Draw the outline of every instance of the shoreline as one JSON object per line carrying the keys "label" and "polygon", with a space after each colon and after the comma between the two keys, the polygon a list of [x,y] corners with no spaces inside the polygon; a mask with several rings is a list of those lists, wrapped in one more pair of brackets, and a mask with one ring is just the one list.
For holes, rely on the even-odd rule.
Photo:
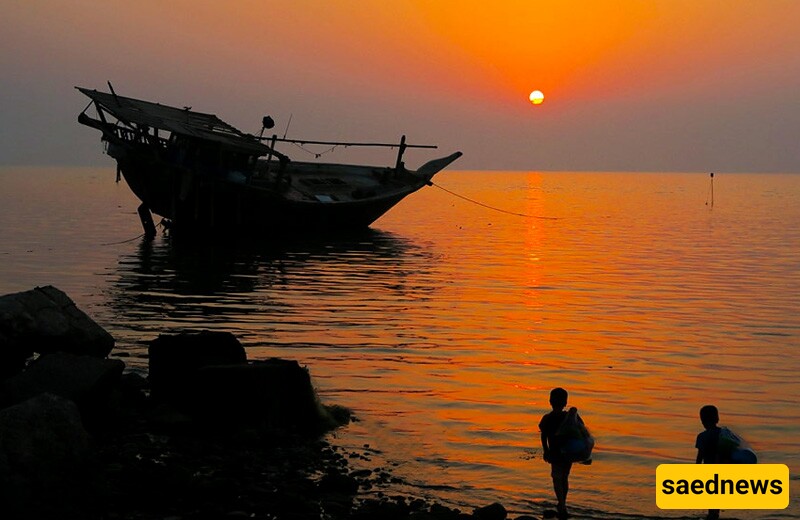
{"label": "shoreline", "polygon": [[[509,513],[499,502],[453,507],[434,492],[413,492],[411,484],[393,474],[391,465],[373,462],[370,455],[380,453],[364,443],[360,448],[338,447],[323,437],[355,419],[344,407],[321,404],[307,369],[290,360],[248,361],[243,347],[231,333],[199,332],[160,335],[149,343],[147,379],[127,367],[121,356],[109,357],[115,345],[112,336],[79,310],[64,293],[50,286],[0,297],[0,376],[0,501],[3,518],[171,520],[225,518],[425,519],[530,520],[548,514],[549,503],[535,504],[536,511]],[[574,508],[574,518],[696,518],[647,516]]]}

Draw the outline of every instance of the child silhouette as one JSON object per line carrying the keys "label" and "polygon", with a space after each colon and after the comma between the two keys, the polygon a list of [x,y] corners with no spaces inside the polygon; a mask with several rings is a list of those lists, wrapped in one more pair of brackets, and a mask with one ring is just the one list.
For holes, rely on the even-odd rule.
{"label": "child silhouette", "polygon": [[556,434],[560,426],[568,416],[568,412],[563,409],[567,406],[568,394],[566,390],[560,387],[551,390],[549,402],[553,410],[544,415],[539,424],[544,460],[551,465],[551,475],[557,502],[557,513],[559,520],[568,518],[566,503],[569,486],[568,479],[572,464],[561,452],[561,440]]}
{"label": "child silhouette", "polygon": [[[705,405],[700,410],[700,420],[705,429],[697,435],[695,447],[698,449],[696,461],[697,464],[712,464],[719,463],[719,440],[721,428],[718,426],[719,420],[719,413],[717,408],[712,405]],[[718,520],[720,513],[718,509],[710,509],[706,518],[708,520]]]}

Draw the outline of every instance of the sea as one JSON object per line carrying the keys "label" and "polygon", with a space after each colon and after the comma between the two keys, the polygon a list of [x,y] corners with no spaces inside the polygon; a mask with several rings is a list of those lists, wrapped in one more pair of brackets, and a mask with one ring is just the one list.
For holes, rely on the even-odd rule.
{"label": "sea", "polygon": [[790,468],[791,504],[786,510],[723,511],[723,519],[800,519],[800,275],[800,175],[710,173],[444,171],[427,187],[407,198],[363,232],[326,237],[185,242],[161,233],[151,242],[143,239],[134,197],[110,166],[99,168],[0,168],[0,295],[54,284],[117,339],[113,355],[126,361],[129,370],[147,373],[147,343],[162,333],[201,330],[232,331],[245,346],[250,359],[293,358],[308,368],[322,402],[349,407],[357,420],[328,436],[334,446],[369,454],[351,459],[354,466],[391,468],[400,493],[436,498],[464,510],[500,501],[513,515],[539,515],[554,503],[549,467],[542,459],[538,428],[552,388],[562,386],[597,441],[591,465],[572,468],[569,501],[575,518],[701,518],[704,511],[659,510],[655,502],[655,467],[665,463],[694,463],[701,405],[715,404],[722,422],[748,441],[762,463],[786,464]]}

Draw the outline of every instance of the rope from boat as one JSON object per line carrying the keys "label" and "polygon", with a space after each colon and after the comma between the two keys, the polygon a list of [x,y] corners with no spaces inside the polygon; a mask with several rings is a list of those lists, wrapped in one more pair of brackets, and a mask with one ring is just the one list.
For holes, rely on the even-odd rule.
{"label": "rope from boat", "polygon": [[[144,237],[146,233],[143,233],[135,237],[129,239],[116,242],[102,243],[98,245],[102,246],[106,246],[122,244],[130,242]],[[163,220],[157,224],[156,223],[156,228],[163,227],[164,225],[164,220]]]}
{"label": "rope from boat", "polygon": [[559,217],[552,217],[540,216],[514,212],[488,205],[449,190],[429,180],[430,185],[438,188],[454,196],[469,202],[488,209],[512,215],[526,218],[530,218],[550,220],[559,220]]}
{"label": "rope from boat", "polygon": [[315,155],[315,158],[319,158],[324,155],[335,150],[339,145],[335,145],[328,149],[318,153],[307,149],[300,144],[296,143],[291,143],[295,146],[301,150],[311,155]]}
{"label": "rope from boat", "polygon": [[100,246],[106,246],[122,244],[134,241],[145,236],[145,233],[143,233],[139,235],[130,239],[125,240],[116,242],[102,243],[101,242]]}

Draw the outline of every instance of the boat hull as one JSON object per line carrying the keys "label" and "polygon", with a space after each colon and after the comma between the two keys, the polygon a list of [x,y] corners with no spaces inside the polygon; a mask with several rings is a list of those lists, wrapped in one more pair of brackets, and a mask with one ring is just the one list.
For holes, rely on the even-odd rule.
{"label": "boat hull", "polygon": [[[357,200],[337,201],[323,195],[318,198],[299,196],[296,190],[275,188],[271,179],[261,182],[210,177],[167,164],[130,157],[118,159],[119,170],[133,192],[147,208],[157,215],[169,220],[173,230],[223,230],[227,232],[259,232],[263,234],[282,234],[299,232],[322,233],[366,228],[404,198],[427,184],[429,179],[412,177],[384,188],[382,192]],[[302,174],[284,178],[284,183],[302,183]]]}

